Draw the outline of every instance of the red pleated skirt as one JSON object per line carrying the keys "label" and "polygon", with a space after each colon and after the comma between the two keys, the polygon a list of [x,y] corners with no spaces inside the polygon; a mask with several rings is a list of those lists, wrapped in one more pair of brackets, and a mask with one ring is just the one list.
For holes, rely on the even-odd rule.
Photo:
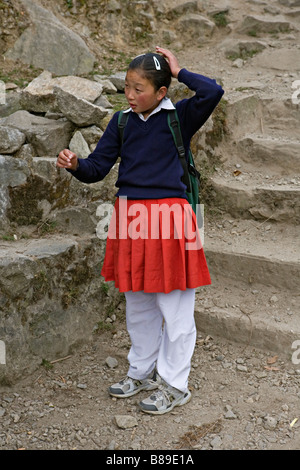
{"label": "red pleated skirt", "polygon": [[200,237],[195,214],[187,200],[179,198],[136,200],[129,200],[125,198],[117,198],[108,231],[105,257],[101,274],[106,281],[113,281],[120,292],[133,291],[142,291],[152,293],[162,292],[167,293],[176,289],[185,290],[211,284],[211,280]]}

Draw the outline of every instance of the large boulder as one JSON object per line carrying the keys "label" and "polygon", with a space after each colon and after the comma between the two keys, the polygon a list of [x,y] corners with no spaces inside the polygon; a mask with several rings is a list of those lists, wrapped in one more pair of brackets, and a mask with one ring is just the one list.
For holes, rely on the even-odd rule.
{"label": "large boulder", "polygon": [[108,111],[100,106],[97,106],[84,99],[77,98],[73,93],[69,93],[58,87],[54,87],[54,93],[58,107],[60,111],[65,117],[78,126],[86,126],[95,125],[99,126],[102,119],[107,115]]}
{"label": "large boulder", "polygon": [[282,16],[278,15],[277,14],[275,18],[267,15],[246,15],[239,29],[239,32],[245,34],[251,34],[253,35],[259,33],[273,33],[287,32],[294,29],[294,26],[287,20]]}
{"label": "large boulder", "polygon": [[84,99],[92,103],[100,96],[103,90],[103,85],[98,82],[89,80],[81,77],[73,76],[52,77],[52,73],[48,71],[44,71],[37,77],[22,91],[20,101],[23,108],[29,111],[41,113],[57,109],[56,98],[53,92],[55,86],[59,87],[63,90],[72,94],[80,99]]}
{"label": "large boulder", "polygon": [[24,110],[20,110],[7,117],[0,120],[0,124],[5,126],[16,132],[16,130],[21,131],[21,133],[25,134],[27,142],[31,144],[38,156],[49,156],[56,157],[60,151],[68,146],[74,127],[72,123],[65,119],[54,120],[34,115]]}
{"label": "large boulder", "polygon": [[214,22],[207,18],[201,15],[193,13],[189,13],[180,17],[179,22],[179,30],[183,36],[188,35],[190,39],[203,41],[206,37],[210,37],[213,33],[216,27]]}
{"label": "large boulder", "polygon": [[8,59],[19,60],[24,63],[53,72],[57,75],[78,75],[90,72],[93,68],[95,61],[95,57],[89,50],[82,38],[59,21],[52,13],[31,0],[21,0],[23,4],[30,16],[31,26],[26,29],[17,40],[12,48],[7,51],[5,55]]}

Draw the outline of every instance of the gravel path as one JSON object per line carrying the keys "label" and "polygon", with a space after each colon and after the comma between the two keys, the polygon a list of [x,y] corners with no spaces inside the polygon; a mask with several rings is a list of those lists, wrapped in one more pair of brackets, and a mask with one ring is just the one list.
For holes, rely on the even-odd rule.
{"label": "gravel path", "polygon": [[197,450],[201,449],[278,450],[295,450],[299,448],[300,438],[300,416],[299,397],[300,371],[292,362],[256,349],[239,345],[215,338],[198,336],[190,379],[190,387],[193,397],[188,404],[166,415],[157,417],[147,415],[139,410],[138,403],[147,392],[124,400],[112,398],[108,395],[107,387],[126,374],[129,340],[123,324],[115,322],[109,331],[95,334],[92,342],[70,356],[52,364],[45,364],[35,373],[14,387],[0,390],[0,450],[24,449],[29,450],[94,450]]}

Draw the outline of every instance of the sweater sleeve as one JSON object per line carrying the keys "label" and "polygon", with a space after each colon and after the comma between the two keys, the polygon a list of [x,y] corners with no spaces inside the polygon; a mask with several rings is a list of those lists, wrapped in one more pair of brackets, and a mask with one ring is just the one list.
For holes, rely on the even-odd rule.
{"label": "sweater sleeve", "polygon": [[76,171],[68,170],[75,178],[84,183],[94,183],[102,180],[109,172],[117,160],[119,155],[120,141],[117,122],[119,113],[115,113],[109,123],[95,149],[87,158],[83,159],[79,158],[78,161],[79,165]]}
{"label": "sweater sleeve", "polygon": [[185,69],[181,69],[178,76],[178,81],[183,83],[191,90],[195,91],[195,95],[189,99],[185,99],[177,103],[177,111],[187,140],[190,140],[195,133],[200,129],[212,113],[224,94],[224,91],[221,86],[217,84],[215,80],[202,75],[190,72]]}

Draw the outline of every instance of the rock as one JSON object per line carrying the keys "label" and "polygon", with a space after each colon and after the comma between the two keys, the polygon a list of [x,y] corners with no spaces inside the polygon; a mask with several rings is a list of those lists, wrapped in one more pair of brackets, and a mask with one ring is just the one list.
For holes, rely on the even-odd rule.
{"label": "rock", "polygon": [[107,357],[105,362],[108,367],[113,369],[114,368],[118,366],[118,362],[116,358],[112,357],[108,356],[110,357]]}
{"label": "rock", "polygon": [[101,95],[94,103],[94,105],[99,106],[105,109],[112,109],[113,107],[113,106],[110,102],[105,95]]}
{"label": "rock", "polygon": [[92,126],[84,128],[83,129],[82,127],[80,131],[88,145],[97,144],[103,134],[103,131],[98,127],[94,125]]}
{"label": "rock", "polygon": [[193,1],[181,2],[176,2],[174,7],[170,8],[166,13],[166,18],[169,20],[173,20],[183,15],[188,13],[192,13],[196,14],[198,12],[199,8],[197,0],[191,0]]}
{"label": "rock", "polygon": [[286,6],[291,7],[296,7],[300,6],[300,0],[279,0],[279,3]]}
{"label": "rock", "polygon": [[70,122],[65,119],[55,120],[49,119],[31,114],[26,111],[17,111],[17,112],[1,120],[0,123],[4,123],[6,126],[17,129],[25,134],[27,142],[31,144],[38,156],[49,156],[56,157],[60,151],[68,146],[74,126]]}
{"label": "rock", "polygon": [[123,92],[125,88],[125,82],[126,72],[117,72],[109,77],[109,79],[116,88],[119,91]]}
{"label": "rock", "polygon": [[91,211],[87,208],[67,207],[54,212],[54,213],[49,216],[49,220],[57,225],[62,230],[66,233],[77,234],[81,236],[86,233],[90,234],[90,235],[95,233],[96,223],[91,214]]}
{"label": "rock", "polygon": [[1,100],[1,81],[0,84],[0,118],[3,117],[7,116],[22,108],[21,104],[20,103],[20,98],[21,94],[19,90],[6,91],[5,94],[5,99],[2,103]]}
{"label": "rock", "polygon": [[240,58],[239,58],[235,60],[232,65],[233,65],[233,67],[239,68],[243,67],[244,63],[244,61]]}
{"label": "rock", "polygon": [[121,7],[120,3],[116,0],[110,0],[108,1],[108,5],[107,7],[109,12],[113,12],[118,13],[121,11]]}
{"label": "rock", "polygon": [[220,449],[222,444],[222,438],[221,440],[220,436],[216,436],[211,440],[210,444],[214,451],[215,450]]}
{"label": "rock", "polygon": [[98,126],[103,118],[107,115],[107,110],[99,106],[96,106],[88,101],[87,100],[78,98],[72,94],[58,87],[54,87],[53,89],[57,102],[58,107],[67,119],[79,126],[88,126],[94,124]]}
{"label": "rock", "polygon": [[109,79],[103,78],[99,75],[94,75],[94,80],[102,85],[103,88],[103,92],[109,94],[114,94],[118,91],[115,85]]}
{"label": "rock", "polygon": [[227,419],[237,419],[237,415],[234,413],[229,405],[226,405],[225,408],[226,414],[225,412],[224,418]]}
{"label": "rock", "polygon": [[90,72],[93,69],[95,58],[79,35],[75,33],[58,20],[51,12],[37,4],[32,0],[22,0],[22,4],[24,5],[30,16],[31,26],[26,29],[17,40],[12,48],[7,51],[5,55],[8,59],[19,60],[24,63],[55,73],[57,75],[78,75]]}
{"label": "rock", "polygon": [[187,32],[190,38],[199,39],[203,39],[208,36],[211,36],[214,31],[216,27],[214,22],[213,22],[207,18],[200,15],[191,13],[186,15],[182,16],[179,21],[179,29],[183,34]]}
{"label": "rock", "polygon": [[27,161],[28,164],[32,164],[31,163],[34,157],[36,157],[36,153],[32,145],[30,144],[24,144],[20,149],[14,156],[17,158],[23,159],[23,160]]}
{"label": "rock", "polygon": [[86,158],[91,153],[89,147],[82,134],[80,131],[76,131],[73,136],[71,140],[69,145],[69,149],[73,152],[79,157],[82,158]]}
{"label": "rock", "polygon": [[280,15],[276,16],[276,18],[265,15],[261,16],[257,15],[247,15],[244,19],[242,24],[238,32],[245,34],[249,34],[263,33],[286,32],[290,30],[294,29],[290,22]]}
{"label": "rock", "polygon": [[25,183],[30,173],[28,166],[23,160],[15,158],[11,156],[4,155],[0,155],[0,186],[6,187],[10,186],[13,187],[21,185]]}
{"label": "rock", "polygon": [[50,109],[54,108],[54,101],[53,89],[50,85],[52,78],[52,72],[44,71],[37,77],[33,80],[29,84],[21,93],[20,102],[24,110],[39,112],[46,112]]}
{"label": "rock", "polygon": [[115,418],[116,423],[119,428],[125,429],[137,426],[138,424],[137,419],[130,415],[116,415]]}
{"label": "rock", "polygon": [[277,419],[271,416],[268,415],[264,417],[263,422],[264,428],[270,430],[274,430],[276,428],[277,424]]}
{"label": "rock", "polygon": [[229,38],[221,42],[220,49],[224,51],[226,57],[231,59],[238,58],[246,59],[266,49],[267,45],[264,41],[258,40],[234,40]]}
{"label": "rock", "polygon": [[81,77],[73,76],[58,77],[52,78],[52,72],[44,71],[29,84],[23,91],[21,95],[20,101],[23,108],[29,111],[40,112],[48,112],[52,110],[57,111],[56,97],[53,91],[54,87],[56,86],[80,99],[84,99],[93,103],[101,94],[103,90],[103,85],[100,83],[86,79]]}
{"label": "rock", "polygon": [[87,385],[86,384],[78,383],[77,386],[77,388],[82,389],[86,389],[87,387]]}
{"label": "rock", "polygon": [[252,59],[251,63],[254,68],[260,68],[277,70],[286,71],[292,71],[290,72],[300,71],[300,53],[299,49],[293,50],[286,48],[282,48],[278,50],[266,50],[257,56]]}
{"label": "rock", "polygon": [[25,141],[25,134],[19,130],[9,127],[1,126],[0,124],[0,153],[7,154],[12,154],[19,150],[22,145]]}

